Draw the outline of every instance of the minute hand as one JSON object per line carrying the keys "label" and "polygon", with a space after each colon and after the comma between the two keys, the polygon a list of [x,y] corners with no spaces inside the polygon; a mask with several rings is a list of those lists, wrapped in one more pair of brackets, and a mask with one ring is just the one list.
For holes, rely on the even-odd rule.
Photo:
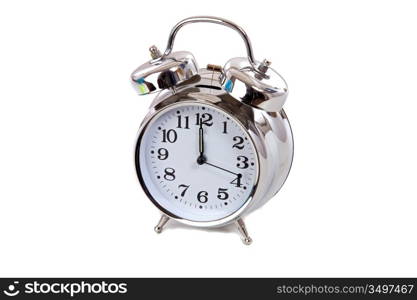
{"label": "minute hand", "polygon": [[199,150],[200,156],[201,158],[204,154],[204,137],[203,126],[202,128],[203,123],[201,119],[200,121],[199,134]]}
{"label": "minute hand", "polygon": [[243,176],[241,175],[243,174],[236,173],[231,171],[218,166],[212,164],[207,162],[205,162],[203,163],[211,166],[222,170],[235,175],[239,177]]}

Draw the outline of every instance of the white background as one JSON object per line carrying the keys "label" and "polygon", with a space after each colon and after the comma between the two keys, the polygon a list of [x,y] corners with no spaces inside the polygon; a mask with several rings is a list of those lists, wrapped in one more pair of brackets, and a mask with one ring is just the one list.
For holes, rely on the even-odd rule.
{"label": "white background", "polygon": [[[416,8],[411,1],[207,1],[3,1],[0,10],[0,276],[417,276],[417,241],[416,143],[417,75]],[[133,161],[133,148],[138,127],[153,96],[139,97],[130,86],[129,77],[132,70],[149,59],[148,47],[154,43],[163,49],[172,26],[184,17],[204,14],[225,17],[244,27],[252,39],[255,56],[259,59],[268,58],[289,83],[290,95],[285,107],[293,127],[295,139],[295,154],[292,172],[280,193],[262,208],[245,219],[255,243],[248,247],[243,245],[233,227],[218,231],[196,230],[172,224],[159,236],[152,230],[160,214],[146,198],[137,181]],[[235,32],[221,26],[200,24],[184,28],[178,35],[175,49],[192,51],[202,67],[208,63],[221,64],[232,57],[245,55],[243,43]]]}

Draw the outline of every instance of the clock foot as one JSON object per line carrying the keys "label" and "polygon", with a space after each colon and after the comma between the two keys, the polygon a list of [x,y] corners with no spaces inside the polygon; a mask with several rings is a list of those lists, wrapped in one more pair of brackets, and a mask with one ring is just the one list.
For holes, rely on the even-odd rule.
{"label": "clock foot", "polygon": [[155,232],[159,234],[160,233],[162,232],[163,228],[169,220],[169,217],[165,215],[162,215],[158,223],[154,228]]}
{"label": "clock foot", "polygon": [[247,231],[244,221],[240,218],[236,221],[236,223],[237,227],[242,237],[242,242],[246,245],[250,245],[252,242],[252,240]]}

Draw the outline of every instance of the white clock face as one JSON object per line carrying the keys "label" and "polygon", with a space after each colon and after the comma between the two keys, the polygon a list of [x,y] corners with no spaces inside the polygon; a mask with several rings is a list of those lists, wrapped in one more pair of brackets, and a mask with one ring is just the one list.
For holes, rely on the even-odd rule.
{"label": "white clock face", "polygon": [[256,185],[258,175],[258,160],[255,148],[251,139],[245,129],[231,116],[219,109],[209,105],[194,103],[183,103],[166,109],[152,118],[142,133],[138,150],[139,158],[138,172],[142,185],[153,201],[165,211],[177,217],[192,221],[214,221],[228,217],[238,210],[250,199]]}

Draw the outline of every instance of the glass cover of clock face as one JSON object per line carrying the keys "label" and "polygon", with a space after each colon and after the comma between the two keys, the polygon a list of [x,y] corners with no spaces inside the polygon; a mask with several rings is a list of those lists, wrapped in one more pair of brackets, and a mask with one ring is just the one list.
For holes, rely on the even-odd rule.
{"label": "glass cover of clock face", "polygon": [[138,149],[139,153],[139,163],[138,172],[141,183],[148,195],[164,211],[179,218],[198,222],[219,220],[228,217],[241,208],[250,199],[255,187],[258,176],[258,160],[255,148],[252,141],[247,132],[238,121],[223,111],[213,106],[196,103],[182,103],[165,109],[152,118],[142,133]]}

